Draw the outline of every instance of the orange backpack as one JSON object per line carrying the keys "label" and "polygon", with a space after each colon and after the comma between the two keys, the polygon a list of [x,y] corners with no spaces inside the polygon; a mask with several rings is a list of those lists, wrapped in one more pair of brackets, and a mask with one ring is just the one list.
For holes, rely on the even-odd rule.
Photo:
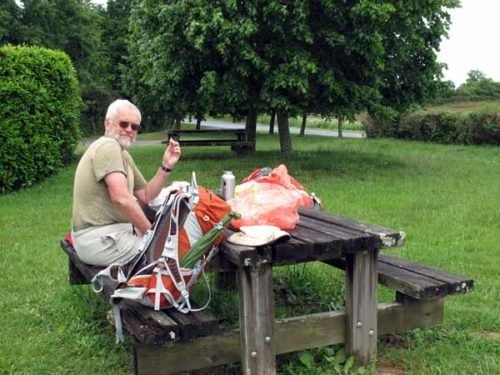
{"label": "orange backpack", "polygon": [[197,185],[194,176],[191,184],[179,184],[166,188],[167,193],[162,205],[158,210],[151,230],[145,234],[140,248],[140,254],[133,263],[126,266],[111,265],[96,275],[92,281],[95,291],[102,291],[102,277],[112,278],[119,283],[111,298],[114,306],[117,341],[121,341],[122,337],[121,321],[119,317],[119,302],[123,299],[133,300],[145,305],[152,307],[156,310],[173,307],[184,313],[196,310],[192,308],[189,297],[191,290],[203,272],[205,266],[214,256],[222,239],[224,230],[235,216],[226,202],[209,190]]}

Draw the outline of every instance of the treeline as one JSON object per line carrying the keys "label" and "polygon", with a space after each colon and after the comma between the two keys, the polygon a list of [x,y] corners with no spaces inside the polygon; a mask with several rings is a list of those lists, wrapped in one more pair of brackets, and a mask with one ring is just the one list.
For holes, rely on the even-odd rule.
{"label": "treeline", "polygon": [[500,82],[497,82],[487,76],[479,70],[472,70],[468,72],[468,76],[465,83],[457,87],[456,88],[452,81],[448,81],[440,82],[435,97],[431,98],[430,103],[440,103],[466,101],[499,100],[500,98]]}
{"label": "treeline", "polygon": [[92,4],[89,0],[1,0],[0,5],[0,45],[8,44],[38,46],[67,52],[77,72],[82,97],[81,120],[81,128],[84,134],[95,134],[102,132],[102,117],[106,107],[113,97],[129,97],[122,83],[121,75],[127,58],[127,34],[131,0],[109,0],[107,8]]}
{"label": "treeline", "polygon": [[[146,113],[145,123],[149,128],[166,126],[165,119],[178,121],[186,116],[201,118],[209,114],[223,114],[247,118],[247,135],[254,139],[257,114],[276,111],[281,137],[289,127],[287,117],[312,113],[341,120],[352,119],[357,112],[367,109],[379,113],[404,110],[413,103],[420,103],[433,93],[440,70],[435,51],[449,25],[448,9],[457,5],[455,0],[401,0],[383,3],[373,0],[353,2],[280,1],[276,0],[236,2],[220,1],[158,1],[109,0],[106,8],[94,5],[88,0],[5,0],[0,4],[0,44],[28,44],[63,50],[69,55],[77,70],[84,103],[82,129],[86,134],[100,131],[103,109],[112,96],[132,97]],[[290,140],[280,139],[282,147]]]}

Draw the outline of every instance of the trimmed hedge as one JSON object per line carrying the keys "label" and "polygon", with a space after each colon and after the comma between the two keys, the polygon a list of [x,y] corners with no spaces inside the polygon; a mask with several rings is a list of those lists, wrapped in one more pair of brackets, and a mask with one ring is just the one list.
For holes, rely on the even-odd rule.
{"label": "trimmed hedge", "polygon": [[12,191],[32,184],[52,174],[73,160],[75,148],[80,137],[79,118],[81,103],[79,88],[76,72],[68,56],[63,52],[36,47],[20,46],[2,46],[0,52],[0,192]]}
{"label": "trimmed hedge", "polygon": [[368,119],[364,125],[367,133],[367,137],[388,137],[449,144],[472,144],[479,145],[483,144],[500,145],[500,113],[494,112],[480,112],[465,114],[461,114],[445,112],[431,114],[411,115],[388,120],[372,118]]}

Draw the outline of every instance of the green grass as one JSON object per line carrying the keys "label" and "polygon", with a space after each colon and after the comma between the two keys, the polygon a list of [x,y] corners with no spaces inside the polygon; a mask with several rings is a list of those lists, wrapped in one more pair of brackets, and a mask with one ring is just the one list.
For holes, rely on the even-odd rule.
{"label": "green grass", "polygon": [[[257,167],[286,164],[291,175],[321,198],[327,211],[407,232],[407,246],[387,252],[473,278],[476,287],[470,294],[446,298],[444,325],[438,328],[411,331],[403,336],[402,345],[380,344],[379,361],[403,367],[406,374],[500,374],[500,340],[490,333],[500,333],[500,244],[500,149],[494,147],[450,146],[386,140],[292,137],[296,154],[283,160],[279,155],[277,136],[259,135],[256,155],[238,157],[227,148],[185,148],[180,163],[172,175],[172,180],[189,180],[191,171],[196,171],[199,184],[216,190],[223,170],[232,170],[239,181]],[[0,374],[126,374],[132,372],[132,353],[130,344],[115,346],[113,328],[105,321],[107,306],[85,286],[69,286],[67,282],[67,258],[57,243],[69,229],[74,165],[34,187],[0,197],[0,290]],[[277,301],[287,302],[295,312],[308,311],[309,306],[316,308],[336,308],[342,301],[343,275],[324,266],[311,264],[306,267],[277,272],[277,293],[289,282],[293,284],[284,295],[277,294]],[[134,147],[131,152],[146,178],[157,170],[164,145]],[[296,354],[280,357],[280,371],[285,374],[290,363],[300,373],[307,374]],[[227,306],[228,316],[238,309],[234,297],[221,298],[222,303],[213,302],[212,306]],[[393,294],[381,287],[380,300],[389,301]],[[322,295],[312,303],[307,298],[315,294]],[[278,305],[277,314],[287,313]],[[312,351],[320,356],[324,351]],[[299,283],[304,290],[296,290]]]}

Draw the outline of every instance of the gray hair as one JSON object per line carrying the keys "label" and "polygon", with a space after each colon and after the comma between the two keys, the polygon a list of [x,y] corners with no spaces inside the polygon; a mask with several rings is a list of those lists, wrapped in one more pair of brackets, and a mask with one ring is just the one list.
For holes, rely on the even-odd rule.
{"label": "gray hair", "polygon": [[120,109],[125,108],[134,110],[138,113],[139,117],[139,121],[142,118],[140,110],[134,104],[127,100],[123,99],[117,99],[109,105],[109,106],[106,113],[105,119],[109,119],[111,120],[115,119]]}

